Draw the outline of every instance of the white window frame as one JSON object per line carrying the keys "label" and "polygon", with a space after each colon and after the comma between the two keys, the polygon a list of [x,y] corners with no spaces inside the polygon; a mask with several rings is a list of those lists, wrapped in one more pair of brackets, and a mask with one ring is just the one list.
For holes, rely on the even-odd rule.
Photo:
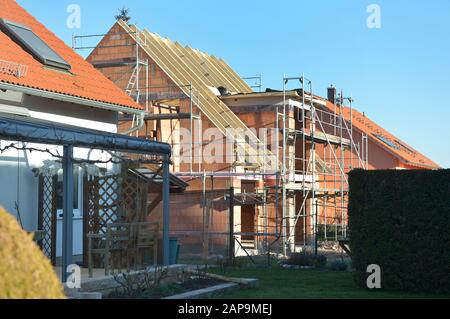
{"label": "white window frame", "polygon": [[[73,218],[76,219],[82,219],[83,217],[83,170],[81,167],[77,167],[78,171],[78,208],[73,210]],[[63,210],[61,209],[57,209],[57,219],[62,221],[63,217]]]}

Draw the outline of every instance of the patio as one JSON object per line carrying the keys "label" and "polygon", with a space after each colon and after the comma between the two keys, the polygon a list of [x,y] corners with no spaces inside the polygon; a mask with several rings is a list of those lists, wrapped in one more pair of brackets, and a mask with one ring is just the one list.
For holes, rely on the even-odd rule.
{"label": "patio", "polygon": [[[99,299],[106,297],[112,292],[123,289],[126,282],[131,282],[135,283],[140,282],[144,282],[150,278],[160,280],[161,284],[166,284],[178,282],[182,278],[184,273],[191,266],[183,265],[173,265],[165,267],[149,267],[144,270],[117,273],[114,275],[105,276],[104,269],[93,269],[93,278],[89,278],[89,270],[86,268],[81,268],[81,288],[72,289],[65,286],[65,291],[69,298],[82,299],[90,298]],[[55,270],[60,276],[62,272],[61,267],[56,267]],[[124,279],[124,274],[127,274],[127,279]]]}
{"label": "patio", "polygon": [[[153,176],[157,181],[163,205],[162,240],[162,265],[169,265],[169,230],[170,168],[171,147],[167,144],[116,134],[47,121],[33,118],[14,115],[0,114],[0,135],[2,139],[17,142],[32,143],[41,147],[24,146],[23,149],[30,149],[37,152],[49,152],[47,145],[63,147],[63,155],[58,154],[57,158],[61,163],[63,172],[62,183],[62,251],[61,266],[58,271],[64,283],[70,275],[67,271],[69,266],[73,264],[74,198],[74,168],[76,164],[93,162],[88,159],[74,158],[74,148],[93,150],[99,150],[111,153],[111,162],[118,166],[124,163],[115,162],[118,153],[141,157],[139,162],[158,166],[158,170]],[[108,236],[107,229],[111,223],[123,222],[127,224],[135,222],[144,222],[145,216],[137,216],[133,214],[128,214],[129,207],[119,206],[123,210],[108,211],[112,203],[111,199],[97,205],[97,209],[92,210],[93,215],[84,214],[83,218],[85,226],[89,224],[90,228],[87,234],[99,236]],[[122,193],[132,197],[136,196],[136,183],[130,182],[128,188],[122,189]],[[103,242],[107,244],[115,245],[122,239],[117,233],[115,238]],[[56,233],[46,232],[48,242],[56,243]],[[51,206],[49,221],[56,220],[55,208]],[[136,249],[149,248],[150,245],[138,246],[145,243],[136,243]],[[117,197],[114,202],[123,202],[123,197]],[[117,247],[110,246],[106,251],[108,255],[108,249],[117,251]],[[109,218],[105,219],[98,212],[106,213]],[[94,269],[93,274],[100,274],[99,269]],[[40,205],[44,203],[44,197],[40,201]],[[48,202],[54,205],[54,199]],[[38,231],[46,231],[46,229],[38,229]],[[81,276],[85,276],[84,269]],[[135,212],[142,211],[136,208]],[[87,219],[86,215],[93,218]],[[148,192],[144,187],[144,193]],[[122,245],[121,250],[125,250]]]}

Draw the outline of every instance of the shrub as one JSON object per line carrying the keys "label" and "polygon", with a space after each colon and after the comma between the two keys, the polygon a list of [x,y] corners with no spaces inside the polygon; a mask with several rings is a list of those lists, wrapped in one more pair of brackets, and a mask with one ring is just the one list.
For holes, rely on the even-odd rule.
{"label": "shrub", "polygon": [[287,264],[308,267],[312,267],[314,264],[313,255],[309,253],[301,252],[303,253],[292,253],[287,261]]}
{"label": "shrub", "polygon": [[336,260],[331,263],[330,268],[333,271],[346,271],[348,269],[348,265],[344,261]]}
{"label": "shrub", "polygon": [[324,268],[326,266],[327,262],[327,257],[324,255],[319,255],[314,258],[314,266],[318,268]]}
{"label": "shrub", "polygon": [[292,254],[287,262],[287,264],[305,267],[315,267],[322,268],[326,266],[327,260],[326,256],[322,255],[315,256],[315,255],[309,252],[302,252],[300,253],[294,253]]}
{"label": "shrub", "polygon": [[54,271],[51,264],[32,240],[31,236],[22,230],[15,219],[9,214],[0,208],[0,299],[59,299],[64,298],[63,288]]}
{"label": "shrub", "polygon": [[120,273],[113,276],[115,281],[119,284],[120,288],[110,294],[109,298],[115,299],[118,298],[131,299],[140,298],[144,296],[146,291],[155,291],[162,287],[163,287],[162,282],[167,278],[168,274],[168,269],[163,267],[157,267],[154,272],[145,271],[141,274],[136,274],[131,271]]}
{"label": "shrub", "polygon": [[450,216],[450,170],[428,171],[365,171],[357,170],[350,173],[349,215],[350,243],[356,282],[365,288],[368,275],[366,271],[369,264],[378,264],[381,268],[382,289],[390,290],[416,291],[437,293],[450,292]]}

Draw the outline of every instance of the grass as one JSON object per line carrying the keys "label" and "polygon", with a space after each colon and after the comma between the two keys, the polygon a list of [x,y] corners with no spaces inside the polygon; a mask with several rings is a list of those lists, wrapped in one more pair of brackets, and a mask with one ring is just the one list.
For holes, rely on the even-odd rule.
{"label": "grass", "polygon": [[397,292],[390,292],[379,290],[375,291],[362,289],[354,285],[351,272],[336,272],[328,270],[298,270],[286,269],[278,267],[267,268],[259,267],[236,269],[228,269],[225,273],[219,269],[211,269],[208,271],[230,277],[252,278],[256,278],[260,280],[259,287],[255,288],[244,289],[216,296],[216,299],[428,299],[441,298],[450,299],[450,295],[435,295]]}

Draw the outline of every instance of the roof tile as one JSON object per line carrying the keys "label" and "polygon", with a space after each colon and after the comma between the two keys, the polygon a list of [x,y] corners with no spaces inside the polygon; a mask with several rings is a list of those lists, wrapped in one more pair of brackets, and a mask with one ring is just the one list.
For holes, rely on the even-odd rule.
{"label": "roof tile", "polygon": [[0,82],[12,84],[81,98],[121,106],[137,109],[143,109],[113,83],[97,70],[30,14],[13,0],[0,0],[0,17],[29,27],[48,45],[73,67],[70,72],[60,71],[46,67],[7,35],[0,30],[0,60],[21,64],[28,68],[26,75],[21,77],[0,72]]}
{"label": "roof tile", "polygon": [[[410,166],[418,168],[431,169],[440,169],[441,167],[430,159],[396,137],[354,108],[352,110],[347,107],[343,107],[343,115],[345,119],[350,120],[351,116],[353,119],[353,126],[371,137],[375,141],[379,143],[384,148],[388,148],[390,152],[395,154],[406,166]],[[382,138],[396,146],[397,147],[391,147],[383,143],[376,135],[381,136]],[[334,105],[327,101],[327,108],[332,111],[334,111]]]}

